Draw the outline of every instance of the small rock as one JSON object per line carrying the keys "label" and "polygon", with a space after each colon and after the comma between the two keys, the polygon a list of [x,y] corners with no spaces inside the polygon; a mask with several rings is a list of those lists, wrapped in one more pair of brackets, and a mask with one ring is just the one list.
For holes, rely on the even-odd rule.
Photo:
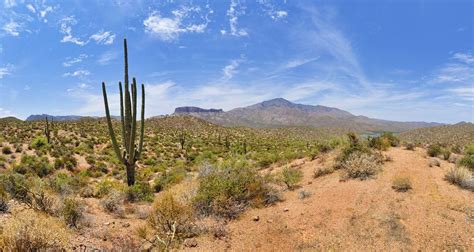
{"label": "small rock", "polygon": [[438,166],[438,167],[440,166],[440,162],[435,158],[430,158],[429,161],[429,167]]}
{"label": "small rock", "polygon": [[259,216],[255,216],[252,218],[254,222],[255,220],[256,222],[259,221]]}
{"label": "small rock", "polygon": [[312,181],[308,181],[308,183],[306,184],[311,185],[312,183]]}
{"label": "small rock", "polygon": [[109,226],[110,224],[110,222],[105,222],[104,224],[105,226]]}
{"label": "small rock", "polygon": [[283,210],[284,212],[288,212],[290,210],[288,208],[284,208]]}
{"label": "small rock", "polygon": [[185,247],[197,247],[198,243],[197,245],[197,240],[193,238],[187,238],[189,239],[185,239],[183,243]]}
{"label": "small rock", "polygon": [[130,224],[129,223],[125,223],[121,226],[125,228],[130,227]]}
{"label": "small rock", "polygon": [[152,247],[153,249],[153,244],[147,241],[146,242],[142,244],[141,249],[141,251],[151,251]]}
{"label": "small rock", "polygon": [[268,223],[272,223],[274,221],[270,219],[267,220]]}

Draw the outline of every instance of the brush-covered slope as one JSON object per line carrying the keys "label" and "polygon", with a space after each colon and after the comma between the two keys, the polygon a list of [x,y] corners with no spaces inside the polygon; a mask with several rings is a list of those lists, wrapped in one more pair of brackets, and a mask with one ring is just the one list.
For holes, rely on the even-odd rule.
{"label": "brush-covered slope", "polygon": [[403,140],[415,143],[429,144],[432,143],[438,143],[450,145],[458,145],[462,146],[474,143],[474,124],[472,123],[463,122],[453,125],[446,125],[434,127],[411,130],[400,134],[400,138]]}
{"label": "brush-covered slope", "polygon": [[197,112],[185,113],[179,112],[174,114],[188,114],[219,124],[229,126],[245,126],[261,128],[299,126],[339,128],[349,129],[362,132],[369,131],[387,131],[400,132],[417,128],[440,125],[435,123],[415,122],[400,122],[374,119],[362,116],[356,116],[346,111],[336,108],[318,105],[314,106],[312,105],[296,104],[282,98],[278,98],[272,100],[266,101],[246,107],[233,109],[227,112],[221,112],[217,113],[211,112]]}

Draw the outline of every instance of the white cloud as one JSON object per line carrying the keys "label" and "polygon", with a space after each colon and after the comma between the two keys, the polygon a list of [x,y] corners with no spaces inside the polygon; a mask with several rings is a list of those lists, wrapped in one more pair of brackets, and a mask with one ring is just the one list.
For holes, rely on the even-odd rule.
{"label": "white cloud", "polygon": [[258,0],[257,2],[262,5],[263,9],[264,12],[270,17],[274,20],[279,20],[284,18],[288,16],[288,12],[287,11],[278,9],[276,6],[269,1],[267,0]]}
{"label": "white cloud", "polygon": [[10,75],[13,68],[13,65],[9,64],[5,65],[7,66],[1,67],[0,68],[0,79],[1,79],[5,76]]}
{"label": "white cloud", "polygon": [[78,38],[77,38],[72,35],[72,26],[77,24],[77,20],[72,16],[68,16],[70,17],[63,18],[60,22],[60,32],[64,34],[64,36],[61,41],[63,43],[73,43],[80,46],[87,44],[87,41],[83,41]]}
{"label": "white cloud", "polygon": [[109,31],[99,31],[99,32],[90,36],[90,40],[91,39],[97,42],[97,44],[101,44],[108,45],[112,44],[116,36],[116,35],[112,33]]}
{"label": "white cloud", "polygon": [[163,17],[158,11],[154,11],[144,20],[145,32],[156,36],[162,40],[168,42],[177,40],[182,33],[203,33],[206,29],[209,21],[207,15],[213,13],[210,9],[207,14],[203,15],[200,7],[187,7],[183,6],[176,10],[172,11],[172,17]]}
{"label": "white cloud", "polygon": [[242,57],[240,59],[236,59],[232,60],[230,64],[225,66],[222,70],[223,74],[223,80],[226,81],[227,81],[233,78],[233,76],[237,73],[237,69],[241,63],[242,63],[246,60]]}
{"label": "white cloud", "polygon": [[448,89],[448,91],[465,100],[467,100],[473,102],[474,102],[474,85],[469,85],[471,86],[466,86]]}
{"label": "white cloud", "polygon": [[11,20],[3,26],[2,29],[6,32],[12,36],[19,36],[20,34],[21,28],[22,30],[22,26],[21,24]]}
{"label": "white cloud", "polygon": [[118,52],[114,50],[112,51],[107,51],[100,55],[97,61],[98,64],[102,65],[106,65],[110,63],[112,61],[118,58]]}
{"label": "white cloud", "polygon": [[[248,36],[248,32],[244,29],[240,28],[239,30],[238,25],[238,17],[245,14],[245,8],[236,0],[231,0],[230,6],[228,10],[227,11],[227,15],[229,18],[230,31],[229,33],[230,35],[239,37],[242,36]],[[227,31],[222,32],[221,30],[221,34],[227,34]]]}
{"label": "white cloud", "polygon": [[321,57],[313,57],[311,58],[305,58],[295,59],[288,62],[284,65],[284,69],[287,69],[296,68],[304,65],[319,59]]}
{"label": "white cloud", "polygon": [[456,53],[453,55],[453,59],[455,59],[467,64],[471,64],[474,63],[474,56],[472,54],[462,53]]}
{"label": "white cloud", "polygon": [[11,111],[0,107],[0,118],[12,116],[14,116],[12,112]]}
{"label": "white cloud", "polygon": [[63,66],[65,67],[69,67],[73,65],[81,62],[89,56],[86,54],[80,54],[78,57],[74,58],[67,58],[67,59],[64,63],[63,61]]}
{"label": "white cloud", "polygon": [[64,77],[81,77],[90,75],[90,72],[87,70],[77,70],[73,72],[64,73],[63,76]]}
{"label": "white cloud", "polygon": [[29,11],[33,13],[36,13],[36,10],[32,4],[27,4],[26,6]]}
{"label": "white cloud", "polygon": [[5,8],[10,8],[15,6],[16,5],[16,1],[14,0],[4,0],[4,4]]}

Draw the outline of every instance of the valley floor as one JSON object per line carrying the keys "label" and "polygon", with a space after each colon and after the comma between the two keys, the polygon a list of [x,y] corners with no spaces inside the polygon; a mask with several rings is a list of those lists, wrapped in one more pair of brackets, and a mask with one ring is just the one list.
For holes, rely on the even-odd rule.
{"label": "valley floor", "polygon": [[[377,178],[364,181],[355,180],[341,181],[337,172],[316,179],[312,177],[315,168],[324,165],[320,158],[310,162],[300,162],[304,177],[299,189],[284,192],[284,201],[272,207],[249,210],[237,220],[229,222],[229,236],[221,240],[211,237],[198,237],[198,246],[192,249],[199,251],[277,251],[310,250],[394,251],[407,250],[438,251],[445,250],[474,251],[474,193],[449,184],[443,178],[446,171],[452,164],[441,160],[441,167],[429,167],[424,150],[410,151],[399,148],[391,148],[386,154],[392,157],[393,161],[385,163],[383,172],[379,174]],[[412,179],[413,189],[408,192],[396,192],[391,187],[393,178],[399,174],[407,175]],[[300,199],[298,195],[301,189],[311,193],[310,198]]]}

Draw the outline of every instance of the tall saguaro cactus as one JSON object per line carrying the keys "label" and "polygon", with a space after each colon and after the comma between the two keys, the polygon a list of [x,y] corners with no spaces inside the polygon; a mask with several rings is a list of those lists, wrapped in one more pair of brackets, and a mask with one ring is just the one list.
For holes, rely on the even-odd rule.
{"label": "tall saguaro cactus", "polygon": [[[49,126],[49,122],[47,116],[45,118],[45,127],[44,132],[47,139],[48,144],[50,144],[51,143],[50,138],[50,131],[51,133]],[[51,118],[51,122],[52,124],[52,120]]]}
{"label": "tall saguaro cactus", "polygon": [[127,42],[124,38],[124,50],[125,74],[124,78],[125,86],[125,90],[123,93],[121,81],[119,82],[120,100],[120,110],[122,134],[122,145],[119,147],[114,131],[109,109],[105,84],[106,83],[102,82],[102,88],[107,122],[109,133],[116,156],[126,168],[127,178],[127,184],[130,186],[135,184],[135,171],[136,161],[139,160],[142,152],[144,135],[145,94],[145,89],[143,84],[141,85],[142,93],[141,116],[141,129],[138,147],[136,144],[137,118],[137,86],[135,78],[132,79],[131,87],[129,90],[128,63]]}

